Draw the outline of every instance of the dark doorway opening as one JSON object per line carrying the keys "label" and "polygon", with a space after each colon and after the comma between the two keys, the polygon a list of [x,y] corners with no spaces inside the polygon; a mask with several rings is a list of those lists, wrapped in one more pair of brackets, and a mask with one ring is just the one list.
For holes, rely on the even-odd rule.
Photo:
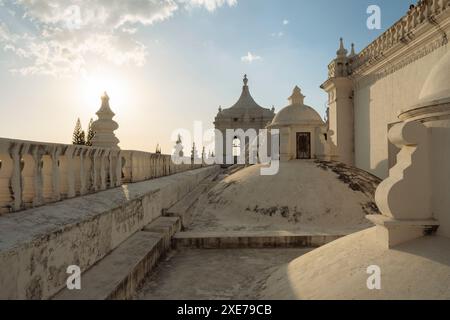
{"label": "dark doorway opening", "polygon": [[307,132],[298,132],[296,137],[297,155],[297,159],[311,159],[311,133]]}

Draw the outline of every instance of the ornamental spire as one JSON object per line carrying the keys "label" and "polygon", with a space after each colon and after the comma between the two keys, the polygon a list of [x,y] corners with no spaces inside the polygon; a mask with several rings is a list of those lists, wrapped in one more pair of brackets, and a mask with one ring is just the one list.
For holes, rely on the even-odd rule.
{"label": "ornamental spire", "polygon": [[342,57],[346,57],[348,52],[345,48],[344,45],[343,39],[341,36],[340,41],[340,46],[338,51],[337,52],[337,56],[341,58]]}
{"label": "ornamental spire", "polygon": [[109,103],[109,97],[106,92],[101,98],[102,103],[100,108],[97,113],[98,119],[92,124],[92,128],[94,132],[94,136],[92,140],[92,146],[97,147],[119,149],[118,145],[119,141],[113,132],[119,128],[118,123],[112,120],[115,114],[111,109]]}
{"label": "ornamental spire", "polygon": [[245,74],[244,77],[243,82],[245,87],[249,86],[248,85],[248,81],[247,74]]}
{"label": "ornamental spire", "polygon": [[293,94],[288,98],[292,106],[293,105],[303,105],[305,96],[301,93],[301,89],[297,86],[296,85],[293,91]]}
{"label": "ornamental spire", "polygon": [[351,52],[349,56],[351,58],[355,57],[356,55],[354,42],[353,44],[352,42],[351,47]]}

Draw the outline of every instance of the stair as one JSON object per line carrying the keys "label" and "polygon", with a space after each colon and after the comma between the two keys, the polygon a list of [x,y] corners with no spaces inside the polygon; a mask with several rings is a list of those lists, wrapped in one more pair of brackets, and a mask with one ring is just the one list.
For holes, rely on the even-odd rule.
{"label": "stair", "polygon": [[175,248],[217,249],[241,249],[250,248],[254,249],[259,248],[310,248],[319,247],[346,235],[330,234],[298,233],[294,232],[280,231],[234,232],[224,231],[222,232],[181,232],[176,234],[173,239],[173,244]]}
{"label": "stair", "polygon": [[52,298],[56,300],[95,300],[118,299],[129,299],[135,293],[136,289],[149,273],[155,266],[159,260],[170,248],[171,239],[175,233],[180,230],[181,224],[179,218],[164,217],[160,217],[140,231],[136,233],[109,254],[86,271],[81,276],[81,290],[70,290],[65,288]]}
{"label": "stair", "polygon": [[179,217],[183,228],[189,225],[191,221],[191,214],[190,209],[192,209],[197,202],[199,197],[205,192],[210,189],[211,185],[215,183],[214,181],[219,174],[220,173],[216,173],[201,181],[198,186],[183,198],[174,205],[168,209],[164,210],[163,216],[168,217]]}

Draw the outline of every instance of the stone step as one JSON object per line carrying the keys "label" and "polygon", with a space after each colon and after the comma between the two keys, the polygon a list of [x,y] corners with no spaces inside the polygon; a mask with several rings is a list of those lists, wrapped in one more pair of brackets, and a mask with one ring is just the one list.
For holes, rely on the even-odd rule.
{"label": "stone step", "polygon": [[150,224],[143,229],[144,232],[159,233],[163,235],[163,248],[165,252],[170,250],[173,236],[178,232],[181,231],[181,219],[178,217],[160,217]]}
{"label": "stone step", "polygon": [[163,216],[168,217],[180,217],[182,226],[185,227],[190,223],[189,211],[197,202],[200,196],[209,189],[211,185],[219,174],[220,173],[216,172],[199,183],[199,185],[195,188],[183,198],[174,205],[168,209],[163,211]]}
{"label": "stone step", "polygon": [[181,226],[179,218],[160,217],[140,231],[132,236],[99,262],[82,274],[81,279],[81,290],[69,290],[66,288],[59,292],[53,299],[60,300],[95,300],[118,299],[129,299],[135,293],[136,289],[154,267],[162,255],[168,251],[171,245],[171,238],[179,230]]}
{"label": "stone step", "polygon": [[174,247],[179,248],[219,249],[256,248],[313,248],[321,246],[345,236],[339,234],[301,233],[281,231],[241,232],[231,232],[225,231],[223,232],[181,232],[176,234],[173,239],[173,243]]}

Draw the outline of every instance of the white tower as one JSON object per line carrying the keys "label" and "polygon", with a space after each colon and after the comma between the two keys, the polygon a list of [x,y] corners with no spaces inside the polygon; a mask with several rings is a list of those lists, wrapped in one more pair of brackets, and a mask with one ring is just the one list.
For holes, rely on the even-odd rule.
{"label": "white tower", "polygon": [[354,165],[354,131],[353,96],[353,83],[349,76],[351,73],[350,65],[355,53],[353,45],[351,55],[347,56],[348,51],[344,47],[343,39],[341,38],[339,47],[336,58],[330,63],[328,80],[320,87],[328,93],[329,119],[329,128],[331,135],[331,141],[336,147],[336,151],[339,161],[350,165]]}
{"label": "white tower", "polygon": [[115,136],[114,131],[118,129],[119,125],[113,120],[112,120],[115,115],[111,109],[109,105],[109,98],[106,92],[101,98],[102,102],[101,107],[96,114],[98,118],[93,124],[94,137],[92,140],[92,146],[99,147],[108,148],[119,149],[118,145],[119,139]]}

